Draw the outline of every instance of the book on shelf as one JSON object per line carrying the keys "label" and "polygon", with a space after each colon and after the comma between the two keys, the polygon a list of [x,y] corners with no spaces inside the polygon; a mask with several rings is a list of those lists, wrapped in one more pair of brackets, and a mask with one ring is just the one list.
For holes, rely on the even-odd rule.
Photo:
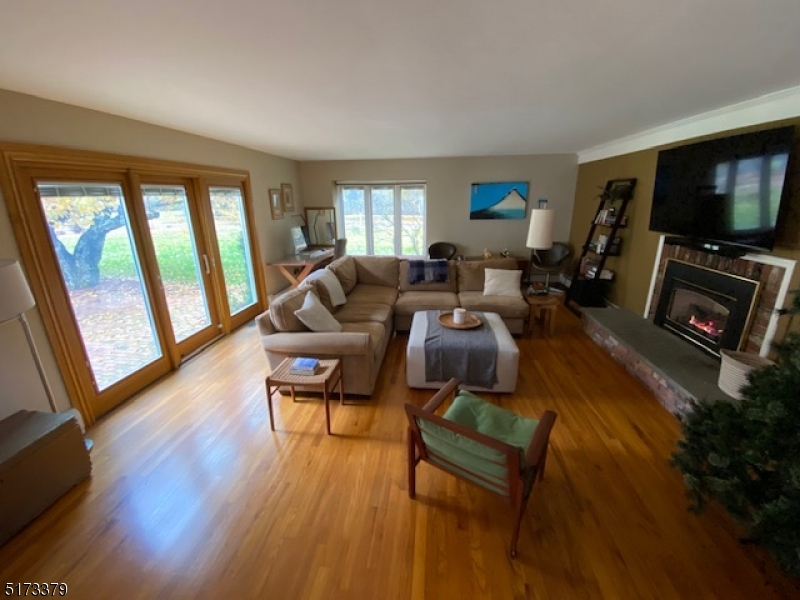
{"label": "book on shelf", "polygon": [[598,277],[597,268],[596,264],[588,267],[585,275],[587,279],[594,279],[613,280],[614,276],[614,272],[607,269],[602,269]]}
{"label": "book on shelf", "polygon": [[299,357],[294,359],[289,369],[290,374],[299,375],[311,375],[315,374],[319,367],[319,360],[315,358],[305,357]]}

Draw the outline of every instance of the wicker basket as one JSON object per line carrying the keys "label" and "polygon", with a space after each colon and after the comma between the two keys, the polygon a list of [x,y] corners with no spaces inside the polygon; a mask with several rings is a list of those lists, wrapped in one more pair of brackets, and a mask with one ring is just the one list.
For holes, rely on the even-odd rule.
{"label": "wicker basket", "polygon": [[754,354],[736,351],[722,350],[720,372],[718,382],[718,387],[724,392],[736,399],[741,400],[741,388],[748,383],[748,374],[755,369],[775,364],[773,361]]}

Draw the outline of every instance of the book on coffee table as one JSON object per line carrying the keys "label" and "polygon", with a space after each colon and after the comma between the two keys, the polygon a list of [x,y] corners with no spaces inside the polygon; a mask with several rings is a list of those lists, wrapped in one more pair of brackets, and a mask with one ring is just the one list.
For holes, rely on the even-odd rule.
{"label": "book on coffee table", "polygon": [[315,375],[319,366],[319,360],[315,358],[305,357],[299,357],[294,359],[289,369],[289,373],[293,375]]}

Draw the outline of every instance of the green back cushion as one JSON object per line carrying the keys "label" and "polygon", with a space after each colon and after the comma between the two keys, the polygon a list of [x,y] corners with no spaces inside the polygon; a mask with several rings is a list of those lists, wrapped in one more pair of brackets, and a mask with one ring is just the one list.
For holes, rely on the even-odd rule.
{"label": "green back cushion", "polygon": [[[494,449],[435,424],[424,420],[418,420],[423,439],[427,447],[435,453],[455,464],[456,468],[450,467],[431,456],[433,461],[468,478],[476,483],[501,494],[507,495],[506,483],[508,472],[505,453]],[[529,445],[538,424],[537,420],[526,418],[487,402],[467,391],[460,391],[452,404],[444,414],[443,418],[484,434],[524,451]],[[478,474],[487,479],[489,483],[471,476],[469,472]]]}

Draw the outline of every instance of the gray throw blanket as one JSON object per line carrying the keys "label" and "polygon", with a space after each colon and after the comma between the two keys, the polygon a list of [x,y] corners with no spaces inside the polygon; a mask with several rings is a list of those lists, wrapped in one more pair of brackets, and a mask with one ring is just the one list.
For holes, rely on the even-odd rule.
{"label": "gray throw blanket", "polygon": [[432,260],[408,260],[408,279],[410,284],[415,284],[423,282],[446,282],[448,279],[448,261],[444,259],[436,259]]}
{"label": "gray throw blanket", "polygon": [[427,318],[427,332],[425,342],[425,359],[426,381],[447,381],[454,376],[467,385],[491,388],[498,381],[496,372],[497,342],[493,331],[481,313],[474,313],[481,317],[483,323],[478,328],[463,330],[452,329],[442,326],[438,319],[440,310],[427,310],[426,314]]}

